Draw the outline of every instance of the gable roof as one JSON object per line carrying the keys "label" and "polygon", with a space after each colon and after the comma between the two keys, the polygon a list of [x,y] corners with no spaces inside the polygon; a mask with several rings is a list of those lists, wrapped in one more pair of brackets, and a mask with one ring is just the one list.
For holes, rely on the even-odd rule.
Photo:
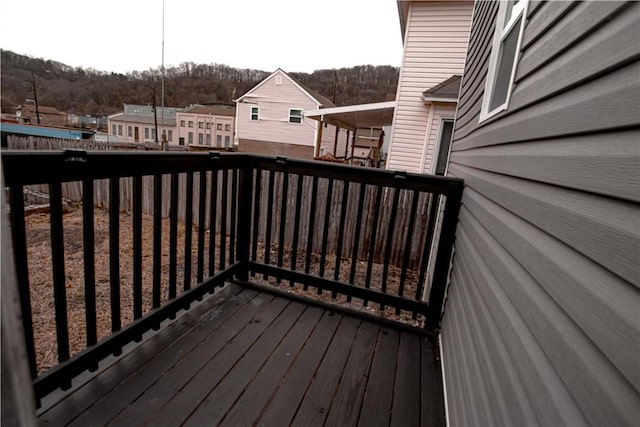
{"label": "gable roof", "polygon": [[323,107],[334,107],[335,105],[326,97],[309,88],[298,81],[289,75],[283,70],[279,68],[251,89],[241,96],[233,101],[239,102],[243,99],[248,96],[259,88],[269,80],[275,76],[276,74],[281,73],[303,92],[303,93],[313,101]]}
{"label": "gable roof", "polygon": [[422,96],[425,102],[432,102],[436,101],[447,102],[457,102],[459,95],[461,80],[461,75],[452,75],[450,78],[423,92]]}

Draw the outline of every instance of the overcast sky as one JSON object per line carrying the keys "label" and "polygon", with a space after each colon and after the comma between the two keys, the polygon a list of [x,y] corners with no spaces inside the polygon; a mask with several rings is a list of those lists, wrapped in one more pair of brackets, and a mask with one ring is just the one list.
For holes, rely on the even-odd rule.
{"label": "overcast sky", "polygon": [[[165,0],[165,66],[176,65],[188,61],[199,63],[220,63],[239,68],[251,68],[272,71],[279,67],[289,72],[311,72],[316,69],[347,67],[366,64],[400,66],[402,46],[396,0]],[[103,71],[125,72],[160,67],[162,52],[162,0],[112,0],[106,1],[84,0],[0,0],[0,13],[3,18],[0,27],[0,47],[17,53],[54,60],[73,66],[91,67]]]}

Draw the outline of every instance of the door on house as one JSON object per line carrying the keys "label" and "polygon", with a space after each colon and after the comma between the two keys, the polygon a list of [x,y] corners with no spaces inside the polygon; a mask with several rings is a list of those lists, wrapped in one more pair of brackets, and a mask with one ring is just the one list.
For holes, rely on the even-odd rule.
{"label": "door on house", "polygon": [[452,137],[454,120],[448,119],[443,119],[441,122],[439,134],[439,148],[436,160],[436,165],[434,174],[444,176],[445,174],[448,162]]}

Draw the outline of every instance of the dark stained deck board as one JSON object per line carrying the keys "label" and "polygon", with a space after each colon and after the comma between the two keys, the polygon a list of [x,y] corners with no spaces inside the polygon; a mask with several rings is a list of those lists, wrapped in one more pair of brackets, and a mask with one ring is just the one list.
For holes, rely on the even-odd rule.
{"label": "dark stained deck board", "polygon": [[[164,352],[172,353],[175,342],[187,336],[192,339],[195,334],[186,334],[196,328],[200,328],[202,323],[201,316],[211,312],[212,306],[205,301],[182,318],[179,318],[162,329],[163,333],[154,335],[138,347],[134,353],[125,353],[123,357],[94,374],[91,379],[80,384],[75,380],[71,391],[49,407],[43,407],[39,414],[39,423],[49,425],[66,425],[116,388],[123,379],[122,373],[130,372],[134,375],[139,374],[149,362],[155,362],[158,356]],[[234,287],[228,287],[215,296],[215,298],[225,297],[230,303],[222,305],[217,313],[218,321],[224,321],[257,295],[256,291]]]}
{"label": "dark stained deck board", "polygon": [[[380,426],[388,426],[390,422],[397,356],[400,332],[387,328],[383,328],[380,333],[368,382],[358,425],[363,427]],[[414,398],[409,394],[402,394],[408,399]]]}
{"label": "dark stained deck board", "polygon": [[330,308],[311,305],[266,293],[251,291],[233,285],[212,298],[206,311],[188,313],[170,326],[177,331],[171,340],[152,337],[137,349],[102,371],[95,379],[72,391],[39,416],[41,425],[120,425],[248,425],[271,426],[288,425],[367,426],[376,425],[444,425],[444,413],[441,376],[432,340],[414,332],[357,318]]}

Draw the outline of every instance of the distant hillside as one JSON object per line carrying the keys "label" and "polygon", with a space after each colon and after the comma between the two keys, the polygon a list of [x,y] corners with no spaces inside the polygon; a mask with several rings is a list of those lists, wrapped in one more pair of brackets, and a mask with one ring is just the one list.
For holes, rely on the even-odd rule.
{"label": "distant hillside", "polygon": [[[122,110],[122,103],[143,104],[153,104],[154,97],[159,106],[161,89],[159,68],[145,71],[122,74],[73,67],[54,61],[20,55],[3,49],[0,62],[2,105],[3,110],[22,103],[33,96],[23,84],[34,76],[39,104],[52,106],[62,111],[79,114],[107,115]],[[207,64],[183,63],[178,66],[166,68],[165,77],[165,105],[183,107],[193,103],[223,102],[229,103],[259,82],[274,70],[267,71],[248,69],[238,69],[220,64]],[[344,105],[392,100],[395,96],[399,70],[395,67],[366,65],[357,67],[315,71],[311,73],[290,73],[307,86],[328,97],[337,105]]]}

